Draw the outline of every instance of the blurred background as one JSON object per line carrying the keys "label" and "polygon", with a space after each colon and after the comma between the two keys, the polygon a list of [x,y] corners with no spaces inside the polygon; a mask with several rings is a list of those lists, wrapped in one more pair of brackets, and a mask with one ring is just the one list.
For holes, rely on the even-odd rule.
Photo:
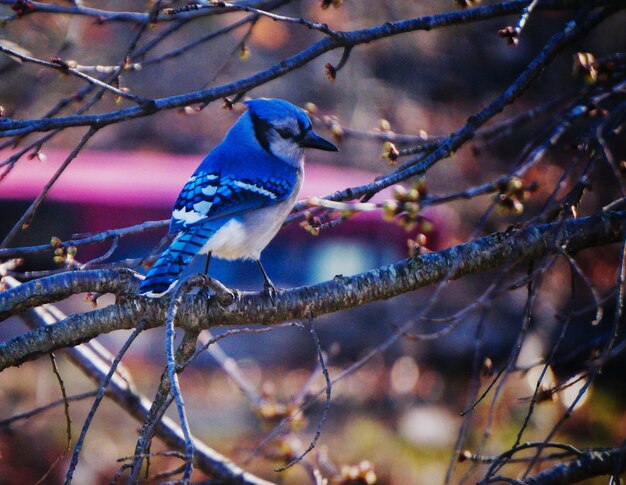
{"label": "blurred background", "polygon": [[[341,146],[339,154],[309,153],[302,196],[323,196],[348,187],[365,184],[392,169],[381,140],[367,134],[389,131],[430,140],[453,132],[505,90],[572,15],[572,11],[535,11],[517,46],[513,47],[495,33],[518,20],[513,16],[401,35],[355,47],[346,63],[330,81],[325,64],[338,65],[342,53],[335,50],[245,95],[282,98],[303,107],[308,103],[319,132]],[[436,339],[400,339],[333,388],[332,408],[313,459],[339,474],[343,465],[369,461],[381,484],[442,483],[458,432],[475,361],[490,360],[496,369],[504,365],[522,327],[526,293],[522,287],[496,298],[478,334],[481,312],[474,312]],[[30,226],[12,241],[12,246],[47,244],[54,235],[64,241],[76,234],[93,233],[168,218],[177,193],[203,157],[220,139],[241,113],[240,105],[229,111],[221,101],[172,110],[102,128],[55,184]],[[277,285],[285,288],[322,282],[338,274],[352,275],[411,256],[408,241],[421,237],[425,251],[443,249],[521,222],[539,212],[572,157],[566,150],[552,150],[523,180],[539,186],[523,214],[499,213],[483,217],[493,200],[487,196],[425,208],[422,223],[408,230],[377,212],[359,214],[314,238],[296,222],[285,227],[263,254],[264,267]],[[264,17],[182,52],[178,49],[251,15],[241,11],[189,21],[134,61],[142,67],[122,74],[119,86],[146,98],[160,98],[225,84],[271,67],[323,37],[319,32]],[[210,355],[202,355],[181,379],[195,434],[254,473],[276,481],[273,445],[250,457],[268,429]],[[121,62],[138,29],[135,24],[75,15],[34,13],[15,20],[9,4],[0,5],[0,16],[8,19],[0,30],[0,43],[46,61],[54,56],[86,66],[114,66]],[[259,394],[286,403],[296,395],[316,368],[317,352],[308,333],[296,328],[260,334],[240,335],[221,341],[222,349],[237,361]],[[315,320],[332,376],[381,345],[432,301],[436,288],[428,289]],[[476,141],[436,165],[425,175],[429,194],[446,195],[481,184],[508,173],[550,119],[554,111],[496,137]],[[24,119],[43,117],[62,98],[71,97],[63,115],[80,107],[82,80],[2,55],[0,59],[0,104],[5,117]],[[65,423],[61,406],[43,415],[3,428],[0,439],[0,483],[31,483],[40,478],[65,446]],[[612,362],[557,438],[585,446],[617,444],[626,436],[622,358]],[[574,54],[583,50],[598,58],[626,49],[623,11],[607,20],[585,38],[560,53],[535,84],[495,121],[515,116],[581,88],[581,80],[572,74]],[[35,157],[24,156],[0,181],[0,232],[6,235],[75,145],[85,129],[70,127],[48,140]],[[456,1],[366,2],[347,0],[324,10],[319,1],[288,1],[276,13],[326,23],[336,31],[350,31],[408,18],[444,13],[461,8]],[[77,483],[108,483],[117,469],[116,458],[131,454],[138,425],[107,401],[92,427],[77,473]],[[569,269],[559,261],[544,278],[529,337],[524,341],[518,366],[531,368],[549,351],[560,330],[557,314],[570,302]],[[494,433],[485,454],[511,446],[528,407],[538,377],[530,372],[515,374],[503,392],[503,405],[494,416],[485,402],[476,415],[468,444],[475,445],[490,414]],[[0,374],[0,400],[4,418],[58,398],[59,392],[46,358]],[[443,329],[436,319],[447,317],[475,302],[493,281],[495,272],[486,272],[447,285],[428,314],[433,321],[416,323],[414,333],[426,334]],[[124,359],[143,393],[153,396],[164,361],[162,328],[143,333]],[[563,364],[550,379],[570,378],[595,349],[586,346],[575,359],[564,357],[606,334],[610,321],[591,327],[592,311],[586,311],[572,321],[559,351]],[[601,294],[610,290],[617,274],[617,249],[610,246],[583,253],[578,262]],[[253,263],[211,262],[211,274],[228,286],[260,290],[262,282]],[[538,434],[552,427],[577,393],[574,385],[537,408],[529,432]],[[152,231],[121,240],[110,261],[138,260],[152,253],[165,231]],[[591,213],[614,199],[619,189],[609,165],[594,170],[595,191],[586,195],[583,209]],[[113,11],[145,11],[150,1],[80,1],[81,5]],[[324,405],[321,400],[308,412],[302,429],[289,435],[307,447]],[[61,358],[61,372],[72,394],[92,389],[93,385]],[[20,273],[56,270],[50,252],[26,259]],[[109,112],[130,104],[107,93],[90,112]],[[137,46],[138,53],[172,24],[152,24]],[[80,295],[58,305],[66,312],[88,311],[92,306]],[[106,253],[107,245],[80,248],[76,258],[83,263]],[[285,483],[306,483],[306,471],[298,466],[277,478]],[[91,402],[72,403],[75,436]],[[14,318],[0,327],[2,339],[24,331],[21,322]],[[126,340],[126,332],[99,338],[113,352]],[[60,465],[46,481],[60,483],[66,467]],[[390,188],[373,198],[380,203],[393,197]],[[6,145],[0,153],[5,160],[17,149]],[[593,300],[580,290],[580,308]],[[187,272],[201,271],[204,261],[197,261]],[[109,296],[102,296],[98,307],[114,302]],[[624,154],[624,137],[615,149]],[[172,465],[164,459],[155,470]],[[459,465],[456,480],[467,470]],[[72,2],[46,2],[66,6]]]}

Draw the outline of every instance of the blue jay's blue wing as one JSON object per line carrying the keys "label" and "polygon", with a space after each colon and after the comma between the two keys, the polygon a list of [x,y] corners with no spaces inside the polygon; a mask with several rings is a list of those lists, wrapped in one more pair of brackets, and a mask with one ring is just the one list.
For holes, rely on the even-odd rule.
{"label": "blue jay's blue wing", "polygon": [[220,174],[203,171],[197,171],[187,182],[181,191],[175,203],[170,224],[170,232],[174,233],[178,232],[187,226],[202,220],[207,220],[207,215],[213,204],[214,198],[220,183]]}
{"label": "blue jay's blue wing", "polygon": [[291,195],[297,182],[297,172],[286,173],[287,178],[253,176],[245,177],[222,176],[218,173],[209,173],[201,171],[192,176],[181,192],[175,204],[170,225],[170,232],[177,232],[198,224],[224,217],[231,217],[239,215],[251,210],[262,208],[283,201]]}

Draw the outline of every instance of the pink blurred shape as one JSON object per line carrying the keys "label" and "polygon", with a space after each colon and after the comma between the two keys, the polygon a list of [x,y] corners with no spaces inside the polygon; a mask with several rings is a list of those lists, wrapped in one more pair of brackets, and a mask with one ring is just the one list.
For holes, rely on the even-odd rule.
{"label": "pink blurred shape", "polygon": [[[180,190],[202,159],[203,155],[182,155],[145,151],[131,152],[84,150],[71,163],[47,195],[48,200],[104,205],[146,207],[172,206]],[[37,196],[70,152],[58,149],[44,150],[47,160],[22,158],[0,184],[0,200],[32,200]],[[305,182],[299,198],[323,196],[345,188],[369,183],[375,178],[376,174],[358,169],[324,165],[309,162],[306,167]],[[0,153],[0,159],[7,159],[12,153],[5,151]]]}

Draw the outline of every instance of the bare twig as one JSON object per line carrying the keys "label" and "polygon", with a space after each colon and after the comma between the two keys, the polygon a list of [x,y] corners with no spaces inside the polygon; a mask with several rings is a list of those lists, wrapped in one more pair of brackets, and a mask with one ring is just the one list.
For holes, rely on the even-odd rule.
{"label": "bare twig", "polygon": [[[171,390],[171,384],[168,373],[166,369],[162,375],[158,389],[149,409],[145,416],[143,426],[138,438],[135,448],[135,452],[131,467],[131,473],[128,482],[133,483],[137,481],[142,468],[144,458],[149,452],[153,437],[157,431],[160,424],[165,419],[165,412],[174,400]],[[182,340],[177,349],[174,359],[176,363],[185,362],[194,352],[197,340],[197,332],[193,331],[186,331],[183,336]],[[186,471],[190,469],[189,460],[189,444],[184,433],[181,428],[180,439],[181,437],[181,448],[185,450],[186,461],[184,467]],[[181,372],[184,368],[177,365],[176,372]],[[193,449],[195,454],[195,443],[192,443]]]}
{"label": "bare twig", "polygon": [[193,467],[194,446],[186,414],[184,402],[180,389],[178,381],[178,375],[177,363],[174,350],[174,345],[175,333],[174,324],[179,309],[182,303],[184,296],[197,286],[205,284],[206,280],[204,276],[199,275],[185,279],[176,289],[168,308],[168,315],[165,323],[166,329],[165,347],[167,364],[167,373],[170,385],[170,391],[176,403],[179,418],[185,439],[185,449],[186,459],[184,468],[183,481],[188,482],[191,478]]}
{"label": "bare twig", "polygon": [[79,437],[75,445],[70,464],[65,477],[65,484],[68,485],[71,483],[73,476],[87,432],[98,408],[105,395],[106,389],[111,381],[119,363],[130,346],[143,329],[143,322],[140,322],[125,342],[111,364],[110,368],[98,390],[98,392],[93,402],[90,410],[84,423]]}
{"label": "bare twig", "polygon": [[326,384],[325,390],[326,394],[326,401],[314,436],[308,447],[301,453],[287,464],[275,470],[277,472],[281,472],[300,462],[309,453],[314,449],[321,434],[321,430],[324,422],[325,422],[330,405],[331,399],[332,385],[329,373],[324,360],[324,356],[319,339],[311,321],[310,331],[313,337],[318,355],[319,363],[322,370]]}
{"label": "bare twig", "polygon": [[92,235],[83,236],[64,241],[55,242],[55,244],[47,244],[35,246],[14,248],[4,248],[0,249],[0,258],[11,258],[25,256],[35,254],[46,251],[53,251],[56,247],[65,248],[72,246],[78,247],[81,246],[97,244],[111,240],[119,239],[144,232],[165,229],[169,224],[170,220],[162,220],[160,221],[148,221],[128,227],[117,229],[112,229]]}
{"label": "bare twig", "polygon": [[59,384],[62,396],[62,401],[64,405],[64,413],[66,421],[66,445],[62,452],[51,464],[46,472],[36,483],[36,485],[44,482],[56,466],[71,449],[71,420],[69,412],[69,402],[64,383],[59,371],[54,354],[50,353],[50,358],[54,374]]}
{"label": "bare twig", "polygon": [[98,131],[94,128],[90,128],[83,136],[78,143],[45,186],[40,194],[32,203],[22,216],[4,238],[0,244],[0,248],[5,248],[17,234],[21,230],[28,226],[38,208],[54,184],[69,165],[76,157],[89,140]]}
{"label": "bare twig", "polygon": [[[293,23],[305,26],[310,29],[319,31],[330,36],[335,36],[338,34],[332,30],[325,24],[309,21],[303,18],[295,18],[271,13],[260,9],[245,5],[226,2],[220,2],[220,5],[192,5],[191,7],[197,6],[197,9],[206,8],[212,9],[226,7],[247,12],[254,13],[258,15],[266,17],[275,21],[279,21],[289,23]],[[178,11],[187,11],[196,10],[196,8],[189,8],[190,6],[186,6],[179,9],[173,9],[174,13],[178,13]]]}
{"label": "bare twig", "polygon": [[[200,10],[193,10],[186,12],[182,12],[175,14],[160,14],[158,17],[152,18],[151,14],[139,12],[119,11],[113,11],[88,7],[80,5],[69,6],[63,5],[53,5],[29,0],[19,15],[31,15],[40,13],[49,14],[61,14],[91,17],[95,18],[97,22],[127,22],[139,24],[145,24],[149,22],[170,22],[183,20],[187,20],[220,14],[237,10],[232,7],[221,7],[212,9]],[[277,0],[243,0],[249,5],[261,9],[271,9]],[[15,0],[0,0],[0,4],[11,5],[15,4]],[[245,4],[239,3],[240,7]]]}
{"label": "bare twig", "polygon": [[75,66],[70,62],[66,62],[60,59],[55,59],[51,62],[35,58],[5,47],[0,44],[0,52],[19,59],[22,61],[31,63],[52,69],[71,74],[95,86],[99,87],[116,95],[134,102],[140,105],[148,101],[122,90],[116,88],[84,73],[80,66]]}
{"label": "bare twig", "polygon": [[301,327],[302,325],[296,322],[287,322],[275,326],[259,328],[240,328],[229,330],[214,337],[208,330],[204,330],[198,335],[198,341],[203,345],[195,351],[193,355],[178,365],[179,369],[187,366],[202,353],[208,350],[211,355],[217,362],[224,371],[237,386],[254,407],[258,407],[262,401],[262,397],[254,390],[253,386],[245,376],[235,360],[227,355],[217,343],[224,338],[241,334],[250,333],[257,334],[288,327]]}
{"label": "bare twig", "polygon": [[58,399],[46,405],[35,408],[26,412],[20,413],[0,421],[0,427],[8,427],[21,420],[29,419],[56,407],[62,404],[64,405],[68,402],[78,401],[93,397],[96,395],[97,391],[90,391],[83,393],[69,396],[65,399]]}

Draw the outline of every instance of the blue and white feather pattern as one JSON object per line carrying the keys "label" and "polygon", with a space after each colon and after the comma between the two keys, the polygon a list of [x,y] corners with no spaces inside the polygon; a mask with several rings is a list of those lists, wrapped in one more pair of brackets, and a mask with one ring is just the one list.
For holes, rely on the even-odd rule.
{"label": "blue and white feather pattern", "polygon": [[[176,238],[155,263],[140,286],[139,293],[151,297],[159,297],[171,290],[178,282],[179,276],[194,255],[209,253],[222,259],[253,259],[260,263],[260,254],[275,235],[294,205],[304,174],[304,148],[338,151],[336,147],[313,132],[310,120],[304,111],[285,101],[273,99],[259,99],[246,102],[249,109],[242,115],[225,136],[224,140],[209,153],[182,189],[172,211],[170,232],[176,234]],[[272,284],[263,272],[267,284]]]}

